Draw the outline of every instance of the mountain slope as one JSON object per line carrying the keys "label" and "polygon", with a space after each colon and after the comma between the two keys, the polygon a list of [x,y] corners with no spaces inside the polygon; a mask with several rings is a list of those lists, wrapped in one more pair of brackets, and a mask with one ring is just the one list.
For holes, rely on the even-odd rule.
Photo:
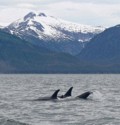
{"label": "mountain slope", "polygon": [[91,65],[91,64],[96,66],[96,70],[99,66],[99,71],[103,71],[104,73],[104,71],[115,72],[120,72],[120,25],[118,25],[107,29],[103,32],[97,35],[92,39],[91,40],[78,56],[80,59],[81,60],[85,62],[90,65]]}
{"label": "mountain slope", "polygon": [[43,13],[35,14],[37,13],[30,12],[30,13],[26,15],[23,19],[20,19],[14,22],[4,29],[4,31],[6,31],[19,37],[34,44],[45,47],[51,50],[59,52],[65,52],[74,55],[78,54],[84,47],[86,43],[87,42],[97,34],[103,31],[104,29],[105,28],[98,27],[94,27],[87,25],[82,25],[73,23],[56,18],[55,17],[47,16]]}
{"label": "mountain slope", "polygon": [[72,71],[77,63],[78,60],[74,57],[68,54],[61,53],[57,53],[47,50],[46,48],[38,47],[21,39],[17,37],[10,34],[4,32],[0,30],[0,73],[39,73],[60,72],[67,72]]}

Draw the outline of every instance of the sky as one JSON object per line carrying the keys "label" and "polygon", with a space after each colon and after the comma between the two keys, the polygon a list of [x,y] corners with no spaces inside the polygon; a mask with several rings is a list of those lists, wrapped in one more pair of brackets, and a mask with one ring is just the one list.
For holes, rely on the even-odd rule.
{"label": "sky", "polygon": [[47,15],[56,17],[69,21],[76,23],[85,24],[95,26],[101,26],[108,27],[116,25],[120,23],[120,0],[0,0],[0,25],[2,26],[6,26],[13,22],[14,21],[25,16],[28,13],[32,11],[35,12],[42,12],[46,14]]}

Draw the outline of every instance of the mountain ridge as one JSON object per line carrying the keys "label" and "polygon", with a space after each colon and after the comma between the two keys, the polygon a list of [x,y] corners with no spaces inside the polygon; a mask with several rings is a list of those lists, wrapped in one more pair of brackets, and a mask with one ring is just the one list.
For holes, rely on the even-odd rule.
{"label": "mountain ridge", "polygon": [[69,54],[56,52],[49,50],[49,49],[34,45],[29,42],[22,40],[19,38],[15,36],[0,30],[0,73],[120,73],[120,25],[116,25],[118,26],[111,27],[107,29],[93,38],[91,40],[81,52],[77,57],[72,56]]}

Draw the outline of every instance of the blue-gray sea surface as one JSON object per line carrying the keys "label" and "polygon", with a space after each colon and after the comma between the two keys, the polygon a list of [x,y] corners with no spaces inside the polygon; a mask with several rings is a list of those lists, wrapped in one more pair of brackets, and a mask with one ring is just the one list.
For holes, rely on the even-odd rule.
{"label": "blue-gray sea surface", "polygon": [[[65,74],[59,75],[60,74],[54,75],[26,75],[0,75],[0,125],[120,125],[120,75],[114,75],[110,74],[102,75],[93,75],[95,74],[89,75],[63,75]],[[31,101],[44,96],[51,96],[55,90],[60,89],[59,95],[63,94],[73,85],[72,98],[73,98],[79,95],[84,92],[89,91],[93,91],[93,94],[89,96],[88,100],[71,100],[45,101]]]}

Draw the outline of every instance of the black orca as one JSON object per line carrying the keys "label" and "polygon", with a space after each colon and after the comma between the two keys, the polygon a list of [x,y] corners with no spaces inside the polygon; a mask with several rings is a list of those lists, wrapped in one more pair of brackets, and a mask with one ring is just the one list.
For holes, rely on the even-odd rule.
{"label": "black orca", "polygon": [[87,99],[88,96],[94,92],[87,91],[89,92],[86,92],[76,97],[77,98],[83,99]]}
{"label": "black orca", "polygon": [[33,100],[35,101],[46,101],[53,100],[57,99],[57,95],[60,90],[61,89],[59,89],[55,91],[52,96],[48,97],[44,97]]}
{"label": "black orca", "polygon": [[71,96],[72,91],[73,87],[72,87],[63,95],[59,96],[59,98],[65,98]]}

